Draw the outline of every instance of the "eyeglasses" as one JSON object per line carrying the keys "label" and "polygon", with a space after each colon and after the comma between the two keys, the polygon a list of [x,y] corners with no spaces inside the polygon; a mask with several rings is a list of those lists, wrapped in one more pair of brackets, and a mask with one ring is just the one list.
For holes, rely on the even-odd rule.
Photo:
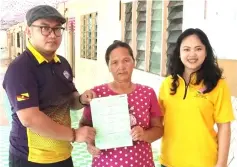
{"label": "eyeglasses", "polygon": [[53,31],[56,37],[58,37],[62,36],[63,32],[65,28],[61,27],[54,27],[54,28],[47,26],[34,25],[30,25],[33,27],[37,27],[41,29],[41,33],[43,36],[47,36],[51,34],[52,32]]}

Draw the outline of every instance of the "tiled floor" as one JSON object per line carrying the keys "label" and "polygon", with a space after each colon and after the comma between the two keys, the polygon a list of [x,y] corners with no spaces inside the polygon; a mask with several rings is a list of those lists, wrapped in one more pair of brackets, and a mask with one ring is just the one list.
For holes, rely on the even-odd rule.
{"label": "tiled floor", "polygon": [[0,134],[1,132],[0,139],[0,167],[7,167],[8,165],[8,153],[9,143],[8,145],[9,128],[8,126],[0,126]]}
{"label": "tiled floor", "polygon": [[[91,162],[91,158],[90,154],[87,153],[85,144],[79,144],[77,143],[73,145],[74,149],[73,150],[72,156],[74,164],[75,167],[90,167]],[[9,143],[8,139],[10,127],[8,126],[0,126],[0,135],[1,133],[0,140],[0,167],[8,167],[8,153]],[[72,112],[72,119],[73,123],[72,125],[73,127],[77,127],[79,115],[78,112]],[[158,155],[158,151],[154,151],[154,158],[157,159]],[[157,161],[156,160],[157,167],[159,166]]]}

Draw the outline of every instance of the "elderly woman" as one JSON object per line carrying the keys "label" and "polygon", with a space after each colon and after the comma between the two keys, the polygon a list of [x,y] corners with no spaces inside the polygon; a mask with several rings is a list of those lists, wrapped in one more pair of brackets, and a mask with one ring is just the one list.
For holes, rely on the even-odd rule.
{"label": "elderly woman", "polygon": [[[156,95],[153,89],[147,86],[135,83],[131,81],[132,74],[135,63],[133,53],[131,47],[126,43],[120,41],[116,41],[109,46],[106,52],[105,59],[108,66],[109,70],[112,74],[114,79],[111,83],[107,83],[99,86],[94,87],[92,90],[96,93],[98,97],[104,97],[112,95],[127,94],[128,98],[129,109],[131,121],[131,133],[133,141],[133,146],[116,148],[104,150],[100,150],[92,144],[88,144],[88,150],[93,156],[92,167],[100,167],[104,166],[109,167],[113,166],[114,167],[154,167],[151,144],[154,141],[162,137],[163,133],[162,116]],[[92,126],[92,122],[90,106],[86,106],[80,123],[81,126]]]}

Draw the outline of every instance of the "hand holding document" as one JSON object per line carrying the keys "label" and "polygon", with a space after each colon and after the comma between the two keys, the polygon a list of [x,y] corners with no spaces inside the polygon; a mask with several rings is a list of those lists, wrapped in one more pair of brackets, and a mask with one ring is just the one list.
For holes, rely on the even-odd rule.
{"label": "hand holding document", "polygon": [[132,136],[130,134],[131,130],[129,112],[128,105],[127,96],[128,95],[124,94],[122,95],[110,96],[106,97],[98,98],[93,99],[90,104],[91,108],[92,119],[93,123],[93,127],[96,129],[95,146],[100,149],[106,149],[119,147],[132,146],[133,144],[132,140]]}

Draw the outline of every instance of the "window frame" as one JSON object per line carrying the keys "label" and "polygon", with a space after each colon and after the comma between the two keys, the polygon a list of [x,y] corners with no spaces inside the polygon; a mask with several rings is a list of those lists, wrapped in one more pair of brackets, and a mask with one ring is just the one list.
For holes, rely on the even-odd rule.
{"label": "window frame", "polygon": [[[80,20],[80,37],[81,35],[80,42],[80,58],[88,59],[93,60],[97,60],[97,41],[98,37],[97,33],[98,27],[98,12],[93,12],[87,14],[81,15]],[[89,45],[89,32],[90,34],[90,40],[91,40]],[[91,25],[89,25],[89,21],[91,18]],[[90,26],[91,31],[89,31],[89,27],[87,26]]]}
{"label": "window frame", "polygon": [[[145,0],[147,1],[146,10],[147,14],[146,15],[146,37],[145,48],[146,46],[145,53],[145,68],[142,70],[150,73],[161,76],[165,76],[166,74],[166,67],[167,53],[166,55],[167,47],[167,36],[168,18],[167,20],[168,14],[168,7],[169,1],[162,1],[162,18],[161,39],[161,47],[160,68],[160,72],[158,73],[154,73],[150,72],[151,54],[151,32],[152,24],[151,26],[152,20],[152,4],[154,0]],[[137,19],[137,11],[138,1],[136,0],[128,0],[124,2],[123,0],[122,0],[121,7],[121,28],[122,32],[121,33],[121,37],[122,41],[125,41],[125,37],[126,31],[125,26],[125,17],[126,17],[125,13],[126,7],[126,3],[132,3],[132,31],[131,48],[133,49],[134,57],[136,60],[137,52]]]}

